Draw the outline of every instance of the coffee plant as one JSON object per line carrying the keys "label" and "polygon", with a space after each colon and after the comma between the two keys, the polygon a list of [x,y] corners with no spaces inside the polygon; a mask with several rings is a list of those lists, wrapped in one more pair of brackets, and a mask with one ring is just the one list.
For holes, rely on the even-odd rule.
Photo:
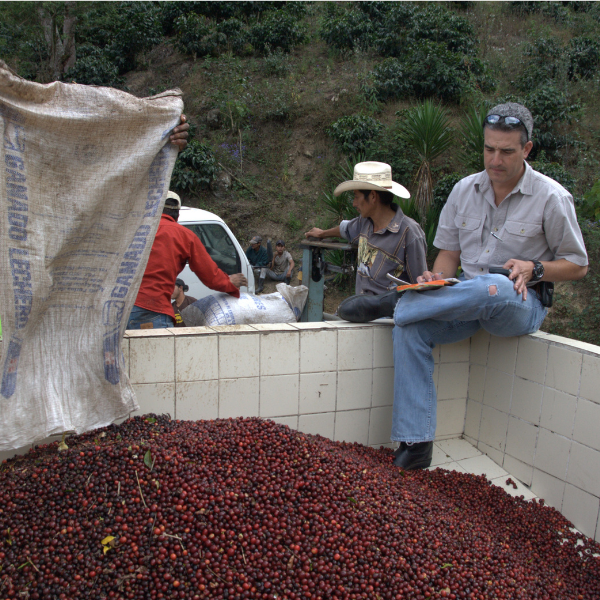
{"label": "coffee plant", "polygon": [[249,35],[250,40],[254,48],[260,53],[265,55],[274,50],[279,49],[285,52],[289,52],[294,47],[303,44],[308,40],[307,35],[307,29],[305,24],[298,20],[298,17],[293,13],[282,10],[267,13],[260,21],[258,21],[250,28]]}
{"label": "coffee plant", "polygon": [[90,44],[82,44],[78,50],[78,57],[74,66],[65,73],[64,78],[65,81],[89,85],[116,87],[122,87],[124,83],[124,79],[119,76],[119,70],[116,64],[111,60],[106,51]]}
{"label": "coffee plant", "polygon": [[[194,12],[184,12],[175,19],[173,27],[176,34],[177,45],[182,52],[199,56],[218,55],[228,50],[240,55],[255,51],[263,55],[267,55],[277,50],[288,52],[295,46],[305,43],[307,39],[306,26],[299,17],[303,14],[304,6],[284,3],[256,3],[259,4],[276,5],[266,12],[260,11],[260,20],[256,19],[246,22],[242,5],[237,9],[212,10],[204,5]],[[199,4],[236,4],[243,5],[252,3],[208,3]]]}
{"label": "coffee plant", "polygon": [[576,78],[589,79],[599,72],[598,71],[600,64],[600,44],[597,39],[592,39],[589,37],[578,37],[570,40],[568,52],[569,56],[569,77],[572,79]]}
{"label": "coffee plant", "polygon": [[576,186],[576,180],[559,162],[551,162],[546,156],[545,152],[541,151],[538,155],[535,161],[531,162],[531,167],[537,171],[551,178],[559,183],[573,194]]}
{"label": "coffee plant", "polygon": [[206,188],[214,178],[218,170],[217,163],[212,150],[210,146],[197,140],[191,140],[183,151],[179,153],[172,175],[171,182],[171,188],[180,191],[191,191],[195,188]]}
{"label": "coffee plant", "polygon": [[577,209],[578,215],[586,220],[597,223],[600,222],[600,178],[594,184],[590,190],[584,194],[583,198]]}
{"label": "coffee plant", "polygon": [[349,155],[366,152],[371,146],[383,128],[383,124],[372,117],[360,115],[352,115],[343,117],[334,122],[326,131],[331,138],[336,142],[343,152]]}

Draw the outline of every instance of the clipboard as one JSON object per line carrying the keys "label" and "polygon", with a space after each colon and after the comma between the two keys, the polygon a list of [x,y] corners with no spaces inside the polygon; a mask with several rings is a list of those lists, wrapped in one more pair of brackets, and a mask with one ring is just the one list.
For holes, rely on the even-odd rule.
{"label": "clipboard", "polygon": [[397,287],[397,292],[410,291],[425,291],[437,289],[448,286],[453,286],[460,282],[460,280],[453,278],[446,279],[436,280],[429,282],[401,285]]}

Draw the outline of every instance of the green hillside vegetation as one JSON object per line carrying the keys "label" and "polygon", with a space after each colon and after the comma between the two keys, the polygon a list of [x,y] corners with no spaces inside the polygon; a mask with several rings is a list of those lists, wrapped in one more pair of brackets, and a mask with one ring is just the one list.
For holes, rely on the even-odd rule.
{"label": "green hillside vegetation", "polygon": [[[431,250],[439,213],[457,179],[482,169],[482,120],[487,109],[501,101],[520,101],[531,109],[535,122],[531,165],[572,191],[590,255],[590,272],[582,282],[556,285],[555,304],[543,330],[600,344],[600,228],[600,95],[600,2],[200,2],[0,2],[0,56],[21,76],[44,83],[54,80],[119,87],[140,97],[180,87],[193,135],[187,149],[179,156],[171,186],[180,192],[186,204],[211,210],[226,219],[243,246],[255,232],[274,239],[284,238],[297,260],[301,256],[296,244],[312,225],[325,227],[354,214],[348,194],[336,200],[331,193],[337,183],[351,177],[352,165],[359,160],[378,160],[392,164],[394,179],[411,189],[412,199],[401,203],[406,213],[423,223]],[[352,291],[351,280],[329,285],[326,308],[332,312],[341,298]],[[331,261],[343,262],[344,256],[331,256]]]}

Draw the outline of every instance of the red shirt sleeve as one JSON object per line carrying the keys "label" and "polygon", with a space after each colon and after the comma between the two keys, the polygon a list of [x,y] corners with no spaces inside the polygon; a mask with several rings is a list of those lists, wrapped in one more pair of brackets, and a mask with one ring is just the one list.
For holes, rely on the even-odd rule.
{"label": "red shirt sleeve", "polygon": [[187,229],[182,227],[186,234],[189,241],[189,264],[190,268],[207,287],[214,290],[228,293],[237,298],[241,297],[239,289],[230,282],[229,276],[220,269],[209,255],[204,246],[195,234]]}

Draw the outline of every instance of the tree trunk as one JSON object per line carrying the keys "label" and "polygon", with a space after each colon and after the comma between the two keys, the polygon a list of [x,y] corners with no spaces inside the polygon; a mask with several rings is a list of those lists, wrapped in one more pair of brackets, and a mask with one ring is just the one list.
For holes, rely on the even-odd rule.
{"label": "tree trunk", "polygon": [[57,13],[50,13],[47,9],[42,7],[38,8],[38,13],[49,56],[46,67],[43,71],[43,79],[49,81],[59,80],[64,72],[69,68],[74,65],[76,57],[75,39],[74,37],[77,18],[71,14],[71,9],[74,2],[64,2],[64,8],[63,29],[62,36],[59,30],[57,20]]}

